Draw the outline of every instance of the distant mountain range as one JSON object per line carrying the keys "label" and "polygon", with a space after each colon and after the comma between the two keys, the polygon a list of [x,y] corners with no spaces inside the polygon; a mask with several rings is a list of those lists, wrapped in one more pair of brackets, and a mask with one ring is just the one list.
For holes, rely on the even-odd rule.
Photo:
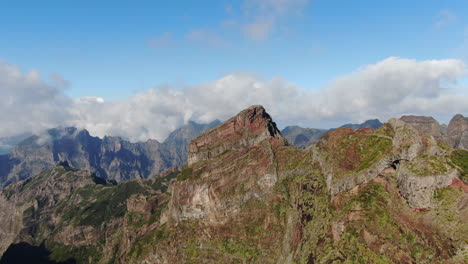
{"label": "distant mountain range", "polygon": [[[103,138],[93,137],[86,131],[71,127],[50,129],[45,134],[40,136],[36,135],[30,136],[18,143],[9,154],[0,155],[0,187],[30,177],[55,166],[58,162],[68,161],[71,167],[90,171],[98,177],[109,181],[120,182],[138,178],[143,179],[172,167],[179,167],[187,163],[187,154],[190,141],[205,131],[220,124],[220,120],[207,124],[199,124],[191,121],[182,127],[172,132],[165,141],[161,143],[156,140],[132,143],[122,138],[107,136]],[[441,126],[433,117],[413,116],[402,116],[401,120],[411,125],[421,133],[433,136],[441,142],[453,148],[466,149],[468,145],[468,118],[456,114],[448,126]],[[297,126],[288,126],[281,131],[282,136],[292,145],[301,148],[307,147],[318,141],[326,133],[336,129],[327,129],[304,128]],[[372,119],[360,124],[345,124],[339,128],[350,128],[355,130],[364,128],[379,129],[383,124],[377,119]],[[14,144],[27,135],[0,139],[1,146]]]}
{"label": "distant mountain range", "polygon": [[142,142],[133,143],[119,137],[113,137],[107,136],[103,138],[93,137],[85,130],[81,130],[72,127],[59,129],[57,128],[48,130],[46,134],[41,136],[33,135],[20,142],[9,154],[0,155],[0,185],[4,186],[16,181],[28,178],[54,166],[61,161],[68,161],[72,167],[93,172],[98,177],[119,182],[136,178],[146,178],[172,167],[183,165],[187,160],[187,146],[191,140],[206,130],[220,124],[220,121],[215,121],[209,124],[198,124],[194,122],[189,123],[171,133],[163,143],[153,140]]}
{"label": "distant mountain range", "polygon": [[30,134],[32,133],[24,133],[19,135],[8,137],[4,137],[0,138],[0,155],[7,154],[11,152],[16,145],[22,141],[32,135]]}
{"label": "distant mountain range", "polygon": [[366,128],[377,129],[384,125],[383,124],[380,120],[376,119],[371,119],[359,124],[346,124],[340,127],[346,127],[351,128],[356,130],[357,129]]}
{"label": "distant mountain range", "polygon": [[[220,124],[218,120],[207,124],[199,124],[192,121],[170,133],[166,140],[161,143],[156,140],[150,140],[133,143],[120,137],[107,136],[100,138],[91,136],[88,131],[78,129],[73,127],[48,129],[44,135],[32,135],[25,134],[14,137],[0,139],[2,155],[0,155],[0,187],[37,174],[54,166],[60,161],[68,161],[73,168],[88,170],[101,178],[117,182],[138,178],[146,178],[172,167],[184,165],[187,161],[187,148],[191,140],[203,132]],[[322,135],[328,131],[324,129],[303,128],[296,126],[291,126],[283,129],[282,133],[291,144],[298,147],[306,147],[319,140]],[[360,124],[347,124],[343,126],[356,128],[365,127],[377,128],[381,123],[377,120],[370,120]]]}
{"label": "distant mountain range", "polygon": [[323,129],[309,128],[305,128],[297,126],[288,126],[281,131],[281,133],[287,140],[291,144],[295,146],[300,148],[309,146],[316,142],[320,139],[322,135],[326,133],[329,130]]}
{"label": "distant mountain range", "polygon": [[[329,131],[335,129],[325,129],[309,128],[305,128],[297,126],[288,126],[281,131],[282,135],[286,138],[289,143],[297,147],[307,147],[318,141],[325,133]],[[378,119],[371,119],[373,120],[368,120],[363,123],[359,124],[346,124],[340,127],[346,127],[354,129],[367,128],[377,129],[383,125]]]}

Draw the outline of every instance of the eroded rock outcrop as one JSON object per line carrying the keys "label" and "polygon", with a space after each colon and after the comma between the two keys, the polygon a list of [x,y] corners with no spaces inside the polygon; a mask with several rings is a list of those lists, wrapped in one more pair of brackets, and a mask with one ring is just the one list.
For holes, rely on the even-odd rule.
{"label": "eroded rock outcrop", "polygon": [[408,116],[403,116],[399,119],[411,125],[418,131],[423,134],[430,135],[436,137],[441,137],[442,135],[442,128],[438,122],[433,117],[425,116],[417,116],[412,115]]}
{"label": "eroded rock outcrop", "polygon": [[455,148],[464,149],[468,149],[468,117],[464,117],[464,116],[460,114],[456,114],[451,120],[448,126],[447,131],[447,141],[449,145]]}
{"label": "eroded rock outcrop", "polygon": [[448,145],[448,146],[459,149],[468,149],[468,118],[467,118],[460,114],[456,114],[451,120],[448,126],[444,125],[440,125],[434,118],[426,116],[404,116],[399,119],[405,122],[413,127],[422,135],[426,135],[433,136],[436,140]]}
{"label": "eroded rock outcrop", "polygon": [[410,206],[414,208],[427,208],[433,206],[433,194],[435,190],[449,186],[459,175],[456,169],[448,165],[447,152],[439,146],[434,138],[417,130],[414,125],[397,119],[392,119],[386,124],[377,130],[365,129],[354,131],[348,128],[341,128],[326,134],[319,143],[315,152],[316,159],[321,163],[327,178],[329,191],[333,195],[348,191],[359,185],[365,184],[372,181],[378,176],[388,174],[390,167],[396,171],[392,175],[398,182],[402,196],[406,198]]}

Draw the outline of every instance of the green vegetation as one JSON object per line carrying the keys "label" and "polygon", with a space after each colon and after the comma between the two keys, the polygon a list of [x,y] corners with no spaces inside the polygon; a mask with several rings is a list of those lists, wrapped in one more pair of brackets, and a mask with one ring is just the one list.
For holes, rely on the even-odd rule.
{"label": "green vegetation", "polygon": [[[176,177],[177,181],[182,181],[192,179],[190,180],[195,180],[200,179],[201,175],[201,169],[195,169],[194,167],[190,167],[186,166],[182,169],[182,171],[178,173]],[[196,165],[201,165],[199,164],[198,164]]]}
{"label": "green vegetation", "polygon": [[328,148],[328,157],[327,162],[331,165],[338,169],[336,171],[335,179],[344,178],[351,174],[363,171],[369,168],[378,161],[385,157],[391,151],[393,143],[391,137],[386,134],[391,134],[392,130],[386,126],[383,127],[375,131],[371,134],[367,131],[357,131],[351,134],[347,134],[341,135],[339,131],[337,133],[326,148]]}
{"label": "green vegetation", "polygon": [[148,254],[156,245],[162,241],[166,240],[170,238],[170,233],[166,231],[166,227],[167,226],[163,225],[150,232],[137,241],[136,242],[132,248],[128,255],[132,258],[139,259],[144,256]]}
{"label": "green vegetation", "polygon": [[165,192],[166,192],[170,181],[175,178],[177,178],[180,173],[179,171],[175,171],[166,176],[162,177],[157,177],[151,185],[151,187],[155,190],[159,190],[164,193]]}
{"label": "green vegetation", "polygon": [[462,191],[457,188],[449,187],[438,189],[434,194],[434,199],[438,202],[437,215],[444,223],[456,221],[458,219],[458,215],[456,212],[456,204],[459,198],[462,194]]}
{"label": "green vegetation", "polygon": [[26,179],[25,183],[23,186],[23,190],[33,189],[37,187],[41,184],[46,181],[47,177],[46,173],[50,173],[48,172],[42,172],[42,173],[35,177],[33,177]]}
{"label": "green vegetation", "polygon": [[193,168],[189,167],[184,167],[180,173],[178,174],[176,179],[179,181],[183,181],[192,178],[193,170]]}
{"label": "green vegetation", "polygon": [[377,228],[382,232],[387,229],[391,229],[397,224],[393,221],[387,206],[390,202],[390,198],[388,194],[383,186],[379,184],[369,184],[356,196],[352,199],[350,203],[347,211],[356,206],[365,209],[365,214],[367,218],[374,224],[378,224]]}
{"label": "green vegetation", "polygon": [[[294,184],[291,189],[292,196],[291,200],[297,200],[297,207],[300,208],[299,213],[299,217],[303,225],[303,237],[308,237],[303,242],[301,253],[298,257],[298,263],[313,263],[311,262],[322,263],[323,258],[327,251],[323,249],[332,243],[328,230],[330,229],[331,221],[333,217],[333,213],[328,196],[328,192],[324,177],[318,169],[304,167],[308,169],[304,174],[297,176],[294,180]],[[323,261],[324,264],[328,261]]]}
{"label": "green vegetation", "polygon": [[126,200],[134,194],[145,192],[145,188],[139,183],[134,181],[130,181],[115,186],[102,188],[95,187],[93,194],[92,189],[85,189],[80,193],[83,197],[91,198],[92,196],[95,200],[87,202],[86,201],[77,206],[67,208],[64,213],[64,220],[74,220],[77,225],[91,225],[95,227],[99,227],[103,223],[113,218],[123,217],[126,211]]}
{"label": "green vegetation", "polygon": [[279,202],[273,203],[273,207],[272,210],[275,214],[277,218],[283,219],[286,217],[288,210],[290,206],[288,202],[290,200],[291,196],[291,184],[293,184],[293,178],[289,177],[285,178],[284,178],[278,182],[276,184],[274,188],[275,193],[277,193],[283,196],[281,200]]}
{"label": "green vegetation", "polygon": [[10,199],[13,195],[14,193],[15,195],[15,190],[10,188],[5,188],[7,189],[3,189],[3,192],[2,190],[4,196],[8,199]]}
{"label": "green vegetation", "polygon": [[355,170],[359,172],[368,168],[381,158],[391,150],[392,140],[387,138],[371,135],[372,136],[367,136],[363,138],[358,142],[357,146],[357,150],[360,157],[360,161],[359,165]]}
{"label": "green vegetation", "polygon": [[[419,223],[415,220],[412,220],[406,216],[408,208],[405,209],[398,207],[407,205],[397,205],[391,196],[382,185],[373,183],[366,186],[355,196],[351,196],[340,213],[341,217],[345,217],[350,214],[355,213],[362,217],[356,217],[354,221],[348,222],[345,232],[342,234],[339,245],[342,259],[355,263],[386,263],[391,262],[389,258],[394,262],[400,262],[404,259],[411,260],[418,263],[430,263],[434,261],[436,257],[436,246],[428,241],[428,239],[436,239],[430,229],[423,232],[413,230],[411,225]],[[385,251],[383,255],[378,253],[374,247],[378,245],[387,245],[388,250]],[[405,222],[400,222],[403,215]]]}
{"label": "green vegetation", "polygon": [[64,262],[72,259],[79,263],[98,263],[102,255],[100,246],[95,245],[91,246],[73,247],[54,242],[48,241],[46,243],[46,248],[51,251],[49,258],[50,260],[58,262]]}
{"label": "green vegetation", "polygon": [[395,132],[391,126],[390,124],[386,123],[385,124],[376,130],[375,129],[374,135],[386,136],[390,138],[393,138],[395,136]]}
{"label": "green vegetation", "polygon": [[139,228],[143,227],[146,222],[145,219],[146,214],[139,212],[130,212],[126,214],[126,216],[128,219],[128,224],[136,228]]}
{"label": "green vegetation", "polygon": [[28,207],[25,211],[24,209],[23,216],[23,222],[27,222],[28,220],[33,218],[34,216],[35,211],[33,206]]}
{"label": "green vegetation", "polygon": [[443,162],[442,157],[439,157],[426,154],[421,154],[408,166],[409,170],[416,175],[422,176],[437,175],[442,175],[447,173],[447,168],[444,161]]}
{"label": "green vegetation", "polygon": [[439,189],[435,191],[434,196],[435,199],[440,202],[444,202],[446,204],[452,204],[456,202],[459,195],[460,195],[460,191],[458,189],[451,187],[447,187],[445,188]]}
{"label": "green vegetation", "polygon": [[[333,249],[321,260],[325,261],[322,263],[334,263],[333,260],[339,260],[335,263],[370,263],[380,264],[393,263],[385,255],[372,251],[366,243],[361,239],[361,235],[362,229],[360,228],[350,227],[344,234],[343,232],[340,242],[338,246],[340,250]],[[329,262],[325,262],[326,259]]]}
{"label": "green vegetation", "polygon": [[224,253],[228,254],[241,259],[245,262],[250,263],[254,263],[259,260],[260,260],[261,252],[256,246],[257,245],[248,244],[247,241],[240,241],[232,239],[228,239],[223,241],[219,244],[219,250]]}
{"label": "green vegetation", "polygon": [[468,151],[464,150],[454,150],[449,157],[453,164],[459,169],[460,173],[460,178],[464,183],[468,183]]}
{"label": "green vegetation", "polygon": [[444,150],[449,151],[451,148],[443,143],[444,142],[438,141],[437,142],[437,146]]}
{"label": "green vegetation", "polygon": [[93,184],[89,184],[79,189],[77,193],[85,200],[91,200],[96,198],[95,196],[99,191],[100,190],[104,189],[105,187],[98,185]]}

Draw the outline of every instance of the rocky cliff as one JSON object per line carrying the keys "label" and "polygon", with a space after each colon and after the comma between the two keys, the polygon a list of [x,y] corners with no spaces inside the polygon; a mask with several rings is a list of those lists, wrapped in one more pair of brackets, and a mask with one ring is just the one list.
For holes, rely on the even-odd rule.
{"label": "rocky cliff", "polygon": [[367,129],[353,130],[346,128],[341,128],[327,133],[317,145],[316,154],[317,159],[322,165],[327,176],[328,187],[333,195],[350,190],[359,185],[370,182],[380,175],[391,176],[398,183],[400,192],[407,200],[410,206],[414,208],[427,208],[433,206],[433,191],[450,185],[454,179],[459,179],[461,172],[455,166],[451,166],[451,152],[442,147],[433,137],[421,133],[411,124],[392,118],[387,124],[377,130]]}
{"label": "rocky cliff", "polygon": [[453,117],[449,123],[447,130],[447,141],[450,146],[461,149],[468,149],[468,117],[464,117],[463,115],[459,114],[458,114]]}
{"label": "rocky cliff", "polygon": [[179,170],[172,170],[149,179],[125,182],[114,186],[102,185],[91,174],[60,166],[37,176],[8,186],[0,196],[0,207],[11,213],[1,215],[0,233],[7,238],[0,248],[9,258],[22,241],[34,247],[43,247],[50,252],[48,259],[58,262],[73,260],[80,263],[361,263],[466,263],[467,258],[468,188],[461,175],[468,175],[468,157],[466,150],[456,150],[441,145],[430,136],[419,133],[412,125],[394,118],[378,129],[360,129],[340,128],[329,132],[315,145],[307,149],[299,149],[288,145],[263,107],[253,106],[193,140],[189,147],[189,162]]}
{"label": "rocky cliff", "polygon": [[421,134],[432,136],[438,141],[451,147],[459,149],[468,149],[468,118],[467,118],[460,114],[456,114],[450,121],[449,126],[441,125],[433,118],[425,116],[404,116],[399,119],[409,124],[414,128]]}
{"label": "rocky cliff", "polygon": [[[124,251],[128,249],[130,243],[148,227],[147,221],[161,210],[158,206],[166,200],[164,193],[167,188],[167,182],[172,176],[162,176],[154,180],[139,181],[135,180],[116,185],[107,185],[106,182],[87,171],[76,170],[64,163],[30,178],[10,185],[0,195],[0,207],[2,214],[0,219],[2,240],[0,242],[0,254],[5,253],[0,263],[6,263],[4,258],[13,259],[20,259],[21,255],[31,254],[29,250],[42,248],[49,261],[43,263],[99,263],[102,259],[106,259],[106,263],[115,263],[116,251]],[[22,243],[28,245],[23,251],[11,250]]]}
{"label": "rocky cliff", "polygon": [[218,126],[204,133],[190,143],[188,150],[188,165],[201,161],[213,158],[229,150],[235,150],[244,148],[258,143],[266,139],[274,138],[283,139],[280,132],[271,118],[262,106],[252,106]]}
{"label": "rocky cliff", "polygon": [[424,116],[403,116],[399,119],[411,125],[417,130],[421,133],[424,134],[429,135],[440,138],[442,135],[442,128],[438,122],[432,117]]}

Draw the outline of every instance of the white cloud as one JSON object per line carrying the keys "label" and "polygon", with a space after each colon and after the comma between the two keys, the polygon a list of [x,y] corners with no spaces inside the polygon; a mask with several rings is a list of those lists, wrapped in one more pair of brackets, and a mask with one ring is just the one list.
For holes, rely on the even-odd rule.
{"label": "white cloud", "polygon": [[67,87],[67,82],[58,75],[51,75],[48,81],[41,79],[39,71],[32,70],[24,74],[19,67],[0,60],[0,137],[13,136],[28,131],[36,132],[42,129],[54,127],[60,124],[71,117],[68,111],[71,99],[64,95],[64,91]]}
{"label": "white cloud", "polygon": [[438,30],[451,23],[455,22],[458,18],[456,14],[449,10],[445,9],[440,11],[439,12],[437,16],[437,20],[435,24],[434,23],[434,28]]}
{"label": "white cloud", "polygon": [[391,57],[376,64],[366,66],[351,74],[336,79],[331,86],[323,91],[320,101],[329,103],[319,108],[336,118],[340,117],[364,120],[371,117],[378,117],[387,118],[407,113],[423,114],[434,113],[451,113],[468,110],[468,98],[454,94],[456,81],[468,73],[465,64],[459,60],[436,60],[420,61]]}
{"label": "white cloud", "polygon": [[[37,129],[61,125],[72,125],[87,129],[94,135],[121,135],[134,141],[152,138],[162,140],[173,130],[189,120],[201,122],[209,122],[215,119],[226,119],[253,104],[263,104],[275,120],[282,123],[307,125],[336,120],[361,121],[370,118],[379,118],[383,120],[405,114],[442,114],[468,113],[468,97],[459,93],[460,89],[457,85],[457,80],[467,75],[467,68],[461,60],[434,60],[420,61],[391,57],[380,62],[362,67],[355,72],[335,79],[325,88],[313,90],[301,88],[279,77],[267,80],[250,73],[231,73],[217,80],[193,86],[183,87],[156,87],[137,94],[125,100],[106,102],[101,98],[89,97],[72,100],[63,95],[63,89],[41,81],[37,72],[23,74],[14,66],[7,66],[15,70],[0,70],[1,91],[9,95],[0,99],[2,113],[16,113],[1,116],[0,136],[6,136],[27,131],[32,128]],[[19,104],[8,106],[9,97],[15,99]],[[25,92],[17,92],[20,86]]]}

